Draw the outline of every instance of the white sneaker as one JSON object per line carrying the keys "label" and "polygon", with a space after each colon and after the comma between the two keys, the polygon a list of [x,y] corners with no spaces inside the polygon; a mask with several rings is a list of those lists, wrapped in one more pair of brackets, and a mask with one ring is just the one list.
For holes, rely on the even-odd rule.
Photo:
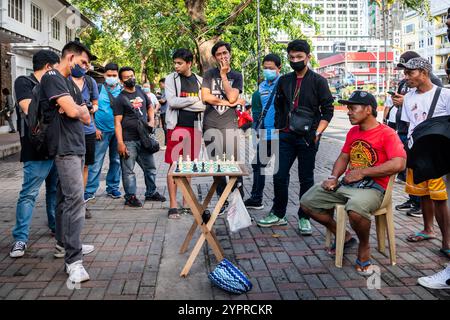
{"label": "white sneaker", "polygon": [[423,286],[427,288],[434,289],[450,289],[450,263],[445,269],[433,275],[425,277],[418,278],[418,283]]}
{"label": "white sneaker", "polygon": [[[65,250],[64,247],[60,246],[57,244],[56,243],[54,257],[57,258],[64,258],[65,254]],[[92,245],[84,245],[83,243],[82,248],[82,253],[83,255],[87,255],[91,253],[95,250],[95,247]]]}
{"label": "white sneaker", "polygon": [[73,283],[79,283],[84,282],[90,280],[89,274],[88,274],[83,265],[81,260],[80,260],[70,264],[66,264],[66,272],[69,276],[69,280]]}
{"label": "white sneaker", "polygon": [[26,243],[21,241],[18,241],[14,243],[9,254],[11,258],[18,258],[23,256],[27,248],[27,244]]}

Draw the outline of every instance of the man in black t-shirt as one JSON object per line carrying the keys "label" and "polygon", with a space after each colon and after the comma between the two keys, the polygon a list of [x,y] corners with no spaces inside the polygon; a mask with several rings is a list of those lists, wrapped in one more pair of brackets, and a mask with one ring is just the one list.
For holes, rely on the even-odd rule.
{"label": "man in black t-shirt", "polygon": [[[186,49],[178,49],[173,55],[172,59],[174,63],[175,72],[167,76],[165,84],[167,101],[169,106],[166,112],[167,136],[167,148],[165,154],[165,162],[169,165],[178,160],[180,155],[186,160],[188,155],[191,160],[198,159],[202,142],[201,121],[202,115],[205,107],[200,98],[202,78],[191,71],[193,56],[192,52]],[[170,201],[168,216],[171,219],[176,219],[180,217],[177,207],[177,202],[176,198],[177,188],[172,177],[168,175],[167,179]],[[188,208],[183,208],[184,213],[188,212]]]}
{"label": "man in black t-shirt", "polygon": [[26,250],[29,237],[29,230],[33,211],[40,188],[45,180],[46,186],[46,204],[48,224],[52,234],[55,234],[56,187],[57,183],[57,174],[53,159],[49,159],[49,155],[38,153],[31,144],[28,134],[29,129],[25,117],[28,112],[29,106],[33,97],[33,89],[38,83],[46,72],[56,67],[60,60],[57,54],[49,50],[42,50],[33,55],[33,67],[34,73],[28,77],[24,76],[18,77],[15,82],[14,87],[17,102],[16,111],[18,119],[17,124],[20,135],[21,148],[20,161],[23,162],[23,182],[16,208],[16,224],[12,233],[14,240],[10,253],[10,257],[15,258],[22,257]]}
{"label": "man in black t-shirt", "polygon": [[142,207],[142,204],[136,196],[136,180],[134,170],[136,161],[143,171],[145,180],[146,188],[145,199],[149,201],[156,201],[163,202],[167,199],[157,192],[155,183],[156,175],[156,169],[154,157],[149,151],[142,146],[138,130],[138,124],[139,118],[144,119],[150,127],[155,128],[154,110],[150,100],[146,94],[136,85],[135,71],[129,67],[124,67],[119,70],[119,77],[124,87],[124,89],[115,100],[113,108],[115,123],[115,131],[118,144],[118,152],[121,157],[122,181],[125,192],[125,205],[133,207]]}
{"label": "man in black t-shirt", "polygon": [[[213,46],[211,52],[218,66],[209,70],[205,73],[202,86],[202,99],[206,106],[203,127],[205,143],[207,147],[207,151],[209,156],[214,159],[219,155],[220,159],[225,152],[228,160],[233,156],[238,160],[238,144],[240,140],[236,110],[237,106],[245,106],[245,100],[238,97],[242,93],[243,83],[242,74],[231,69],[231,44],[220,41]],[[226,177],[214,177],[218,182],[217,192],[219,196],[223,193],[226,185]],[[242,182],[242,178],[238,178],[238,185],[243,197]],[[227,201],[221,212],[222,214],[228,203]]]}
{"label": "man in black t-shirt", "polygon": [[71,282],[78,283],[89,280],[89,276],[82,264],[82,256],[93,251],[93,246],[86,246],[81,244],[81,232],[84,225],[85,217],[84,189],[82,172],[84,164],[85,144],[83,124],[89,125],[91,120],[89,111],[82,101],[81,94],[76,85],[67,78],[79,68],[87,68],[92,56],[88,48],[76,41],[67,43],[62,51],[61,63],[53,70],[47,72],[41,79],[40,105],[44,113],[44,122],[48,122],[47,143],[50,156],[54,156],[59,178],[57,194],[56,233],[57,243],[55,257],[65,257],[65,268]]}

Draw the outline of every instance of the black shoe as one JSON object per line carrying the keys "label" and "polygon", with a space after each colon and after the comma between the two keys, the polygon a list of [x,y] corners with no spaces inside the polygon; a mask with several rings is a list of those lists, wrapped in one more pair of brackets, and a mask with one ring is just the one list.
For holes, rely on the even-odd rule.
{"label": "black shoe", "polygon": [[90,210],[86,209],[85,215],[85,219],[91,219],[92,218],[92,214],[91,214]]}
{"label": "black shoe", "polygon": [[147,201],[151,201],[164,202],[166,201],[166,198],[158,193],[159,192],[155,192],[152,196],[146,196],[145,200]]}
{"label": "black shoe", "polygon": [[260,210],[264,209],[264,206],[261,201],[257,201],[251,198],[250,198],[245,201],[244,200],[245,207],[249,209]]}
{"label": "black shoe", "polygon": [[409,211],[411,209],[415,207],[415,203],[411,200],[408,200],[402,204],[395,206],[395,209],[399,211]]}
{"label": "black shoe", "polygon": [[224,214],[226,209],[228,208],[229,204],[230,203],[226,200],[224,203],[224,204],[221,209],[218,215],[220,216]]}
{"label": "black shoe", "polygon": [[141,207],[143,206],[140,200],[135,197],[137,196],[133,195],[126,198],[125,205],[132,207]]}
{"label": "black shoe", "polygon": [[406,214],[406,215],[414,217],[421,218],[423,216],[422,211],[420,207],[414,206],[414,207],[407,211]]}

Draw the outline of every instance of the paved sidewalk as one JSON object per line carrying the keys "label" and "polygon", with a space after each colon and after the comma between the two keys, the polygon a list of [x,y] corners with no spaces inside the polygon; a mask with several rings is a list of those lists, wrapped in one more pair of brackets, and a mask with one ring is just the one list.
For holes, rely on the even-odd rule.
{"label": "paved sidewalk", "polygon": [[[360,276],[354,270],[357,249],[349,250],[345,256],[343,269],[335,269],[333,259],[326,254],[324,243],[324,229],[313,222],[313,237],[301,237],[296,229],[297,218],[299,183],[295,163],[292,170],[288,212],[289,216],[289,226],[263,229],[254,225],[236,234],[230,234],[224,216],[218,218],[216,233],[228,258],[249,275],[254,287],[249,294],[237,296],[229,295],[211,285],[206,275],[217,263],[211,251],[204,246],[187,278],[180,278],[179,274],[189,254],[179,255],[178,250],[192,222],[192,216],[183,216],[180,221],[167,220],[167,203],[146,203],[143,209],[131,209],[124,207],[122,198],[114,200],[105,196],[104,169],[98,197],[87,205],[93,213],[93,219],[87,220],[83,232],[83,243],[95,244],[96,250],[85,258],[85,265],[92,280],[81,285],[81,290],[68,290],[62,260],[55,260],[52,255],[55,242],[46,226],[44,191],[43,187],[33,219],[29,248],[24,258],[13,260],[8,255],[11,243],[11,230],[15,221],[15,207],[22,180],[22,172],[17,155],[0,161],[0,192],[2,196],[0,209],[0,299],[227,299],[335,299],[339,300],[362,299],[450,299],[450,292],[424,289],[416,284],[417,277],[429,275],[441,270],[447,260],[439,255],[440,240],[435,240],[414,244],[405,242],[405,236],[421,227],[421,219],[411,218],[396,212],[395,222],[398,257],[398,266],[390,267],[388,257],[377,253],[375,233],[371,235],[373,259],[381,271],[381,290],[368,290],[365,278]],[[329,174],[334,161],[339,153],[343,142],[325,136],[321,144],[316,167],[316,180],[320,181]],[[157,187],[167,198],[166,179],[167,165],[163,163],[163,151],[155,155],[158,166]],[[256,219],[263,217],[270,208],[273,195],[272,177],[268,177],[265,192],[265,202],[266,210],[249,212]],[[193,180],[197,191],[205,196],[210,180]],[[405,201],[401,185],[395,185],[394,204]],[[138,169],[138,197],[144,199],[144,186],[142,172]],[[246,194],[251,190],[251,176],[244,179]]]}
{"label": "paved sidewalk", "polygon": [[14,154],[20,151],[20,142],[19,133],[3,133],[5,134],[0,134],[0,159],[2,159],[6,157]]}

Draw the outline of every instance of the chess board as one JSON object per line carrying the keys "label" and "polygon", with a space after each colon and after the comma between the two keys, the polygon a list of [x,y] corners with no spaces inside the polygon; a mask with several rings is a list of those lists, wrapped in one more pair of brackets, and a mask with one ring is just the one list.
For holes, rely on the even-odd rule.
{"label": "chess board", "polygon": [[[208,161],[204,163],[204,172],[202,169],[202,163],[201,161],[197,163],[197,171],[194,171],[194,162],[189,162],[183,161],[181,166],[177,163],[172,164],[170,171],[172,175],[177,176],[191,175],[200,176],[222,175],[226,176],[233,175],[246,175],[246,173],[238,163],[232,163],[230,162],[220,163],[220,173],[218,170],[219,165],[216,161],[212,163]],[[176,170],[178,166],[178,171]]]}

